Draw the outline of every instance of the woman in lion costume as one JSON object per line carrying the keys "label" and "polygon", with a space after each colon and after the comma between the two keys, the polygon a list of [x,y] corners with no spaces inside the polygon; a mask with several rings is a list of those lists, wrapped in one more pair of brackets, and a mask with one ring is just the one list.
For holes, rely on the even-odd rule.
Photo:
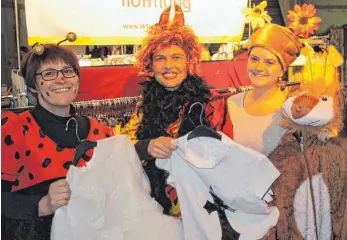
{"label": "woman in lion costume", "polygon": [[343,128],[343,112],[340,87],[336,82],[328,85],[321,79],[310,83],[304,83],[296,90],[291,93],[282,108],[283,119],[281,125],[290,131],[283,137],[282,142],[268,157],[282,174],[274,185],[275,204],[281,213],[277,226],[269,234],[268,239],[318,239],[323,240],[336,239],[347,240],[347,138],[338,135]]}

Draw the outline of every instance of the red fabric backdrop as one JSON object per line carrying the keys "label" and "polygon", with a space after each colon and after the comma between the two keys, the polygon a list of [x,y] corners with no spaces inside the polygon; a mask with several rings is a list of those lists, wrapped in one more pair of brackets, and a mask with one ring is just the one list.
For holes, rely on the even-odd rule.
{"label": "red fabric backdrop", "polygon": [[[107,67],[87,67],[81,69],[81,83],[78,95],[76,101],[80,101],[104,99],[138,95],[141,87],[138,83],[145,78],[142,76],[138,76],[138,70],[132,66],[111,66]],[[218,89],[248,85],[251,84],[246,71],[247,59],[247,52],[246,52],[239,55],[231,61],[206,62],[202,62],[200,68],[201,75],[209,84]]]}

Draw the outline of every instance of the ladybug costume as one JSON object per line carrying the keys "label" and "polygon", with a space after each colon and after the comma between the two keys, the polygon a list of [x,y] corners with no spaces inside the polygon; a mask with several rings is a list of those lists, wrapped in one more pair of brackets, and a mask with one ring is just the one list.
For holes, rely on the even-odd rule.
{"label": "ladybug costume", "polygon": [[[73,159],[76,145],[79,141],[76,135],[76,121],[70,121],[66,131],[66,124],[69,119],[73,117],[77,120],[79,138],[94,141],[102,139],[113,135],[113,131],[108,127],[91,118],[79,116],[75,116],[75,110],[71,105],[70,110],[71,117],[60,117],[51,113],[38,104],[32,111],[26,111],[18,115],[11,112],[7,112],[3,113],[1,118],[2,130],[1,173],[2,181],[2,220],[6,220],[2,225],[2,235],[3,239],[19,240],[26,239],[45,240],[50,239],[50,232],[53,215],[38,217],[38,204],[41,198],[47,195],[50,184],[57,180],[65,177]],[[83,166],[92,158],[93,150],[91,149],[82,156],[78,164],[79,167]]]}

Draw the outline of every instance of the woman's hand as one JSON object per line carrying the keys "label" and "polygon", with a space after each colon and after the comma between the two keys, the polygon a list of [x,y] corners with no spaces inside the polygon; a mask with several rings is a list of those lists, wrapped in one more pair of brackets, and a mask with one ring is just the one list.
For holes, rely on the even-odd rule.
{"label": "woman's hand", "polygon": [[148,146],[148,152],[152,157],[157,158],[165,159],[171,156],[172,152],[177,149],[177,146],[171,143],[174,139],[170,137],[161,137],[151,140]]}
{"label": "woman's hand", "polygon": [[71,191],[68,183],[65,179],[61,179],[54,182],[50,185],[48,194],[41,199],[39,203],[39,207],[38,212],[39,212],[39,216],[44,216],[52,214],[60,207],[67,205],[70,198]]}

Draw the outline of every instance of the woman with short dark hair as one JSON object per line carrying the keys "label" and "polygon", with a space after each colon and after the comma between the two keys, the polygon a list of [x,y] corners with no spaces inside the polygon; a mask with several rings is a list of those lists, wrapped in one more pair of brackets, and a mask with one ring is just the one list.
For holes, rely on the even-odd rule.
{"label": "woman with short dark hair", "polygon": [[[6,112],[1,115],[2,147],[1,155],[2,215],[6,221],[3,234],[7,239],[16,240],[26,239],[45,240],[50,239],[51,222],[55,210],[67,204],[70,197],[70,189],[65,177],[73,159],[76,146],[79,141],[83,139],[94,141],[113,135],[111,129],[91,118],[82,116],[76,116],[75,110],[71,104],[75,99],[78,91],[80,80],[80,68],[76,56],[70,51],[60,46],[52,45],[37,45],[25,58],[22,73],[29,90],[36,96],[38,103],[33,110],[23,112],[18,115],[12,112]],[[92,149],[84,154],[79,162],[78,166],[84,166],[92,156]]]}

